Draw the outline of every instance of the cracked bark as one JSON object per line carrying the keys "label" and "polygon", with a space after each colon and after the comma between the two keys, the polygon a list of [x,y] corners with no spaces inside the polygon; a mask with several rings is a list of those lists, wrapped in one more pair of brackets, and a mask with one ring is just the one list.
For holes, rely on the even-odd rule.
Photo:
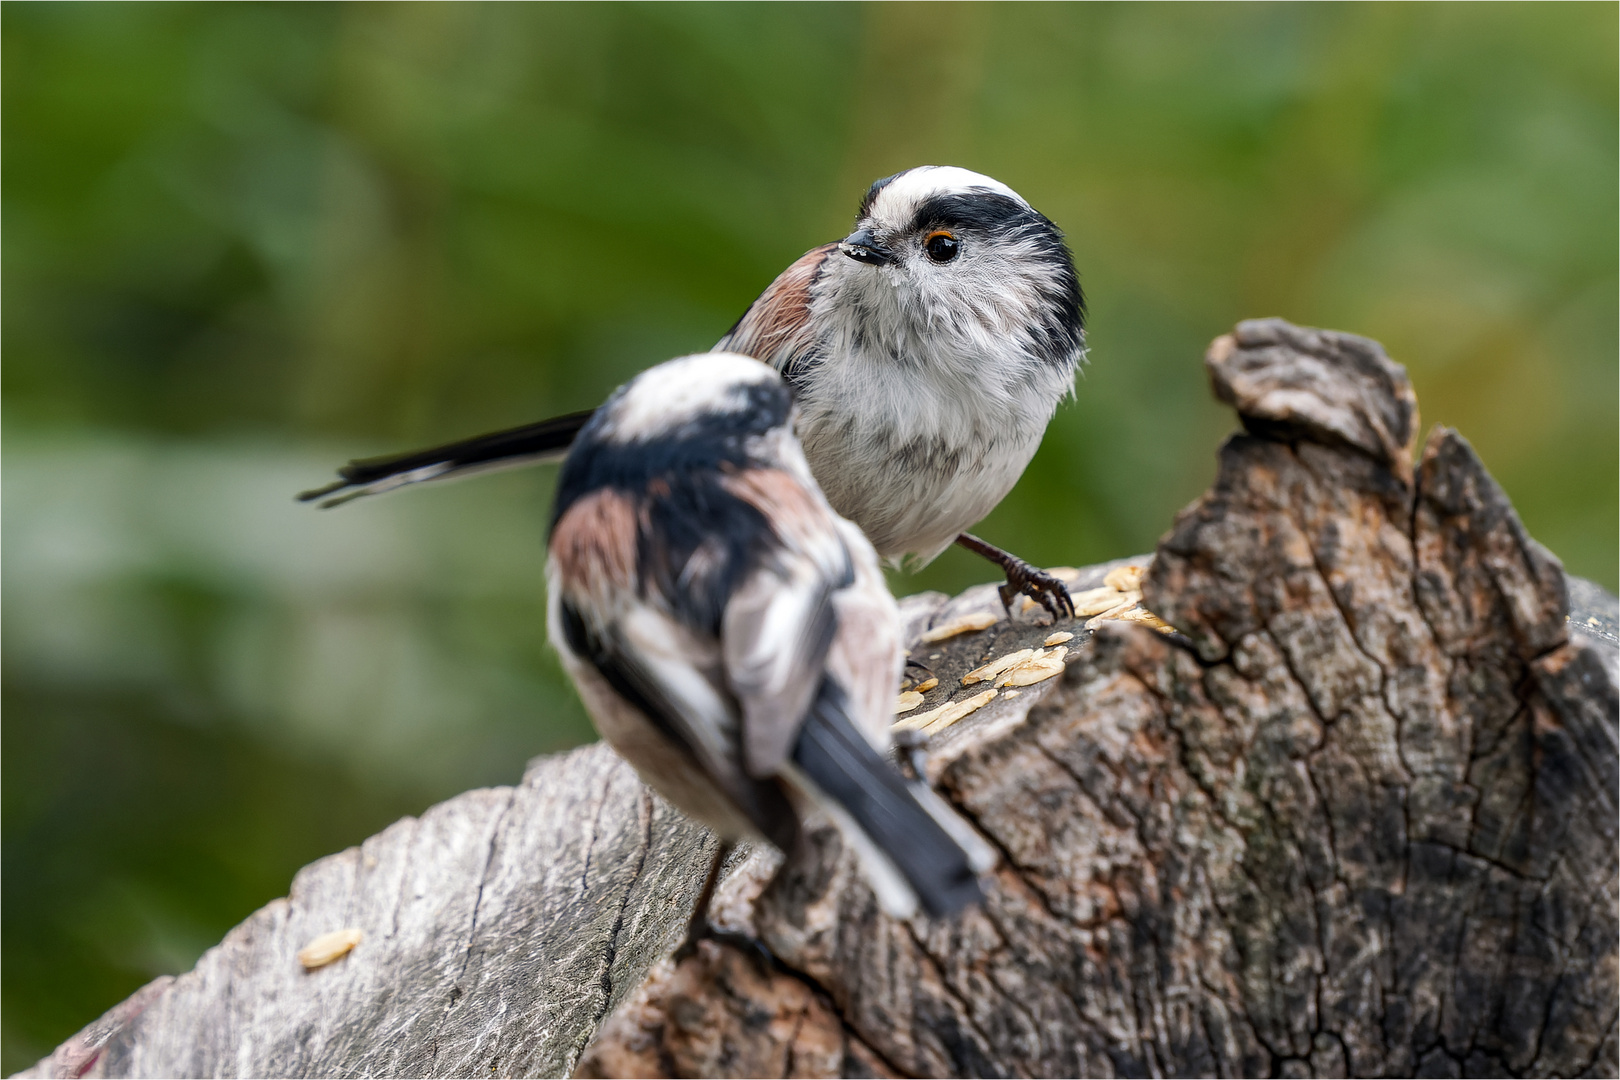
{"label": "cracked bark", "polygon": [[[1573,578],[1530,538],[1464,439],[1438,428],[1415,463],[1416,403],[1404,374],[1372,341],[1270,321],[1241,324],[1205,357],[1217,396],[1235,407],[1246,430],[1222,447],[1217,482],[1162,539],[1145,585],[1147,606],[1181,630],[1179,642],[1125,622],[1075,633],[1066,674],[988,705],[933,741],[929,777],[1001,851],[985,907],[950,921],[886,919],[830,829],[811,830],[792,858],[744,848],[731,859],[710,920],[764,942],[768,955],[709,941],[677,968],[671,962],[714,844],[650,794],[600,745],[534,763],[519,788],[466,794],[301,872],[289,897],[253,915],[186,975],[147,987],[43,1061],[33,1075],[567,1075],[597,1076],[1076,1075],[1614,1075],[1617,1068],[1616,601]],[[981,632],[913,650],[942,679],[928,706],[950,697],[967,669],[1045,637],[1044,615],[1024,613]],[[991,584],[951,599],[934,593],[903,601],[909,637],[967,611],[1000,609]],[[306,975],[291,958],[312,936],[349,925],[367,937],[346,959]],[[1075,589],[1100,584],[1106,565],[1083,571]]]}

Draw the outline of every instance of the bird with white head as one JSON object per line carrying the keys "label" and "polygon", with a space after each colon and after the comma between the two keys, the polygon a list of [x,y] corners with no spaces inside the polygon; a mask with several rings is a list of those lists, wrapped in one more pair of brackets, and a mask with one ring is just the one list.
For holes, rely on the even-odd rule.
{"label": "bird with white head", "polygon": [[[766,361],[790,383],[800,405],[799,434],[812,472],[835,510],[860,525],[883,557],[925,565],[954,541],[990,559],[1005,570],[1004,602],[1021,592],[1039,601],[1055,618],[1074,611],[1063,582],[965,531],[989,513],[1012,488],[1033,456],[1057,405],[1072,389],[1085,349],[1083,296],[1068,248],[1058,228],[1006,184],[963,168],[924,165],[875,182],[862,200],[854,231],[842,241],[812,249],[778,276],[715,347]],[[592,413],[584,412],[420,452],[352,462],[334,484],[302,495],[326,506],[407,484],[548,459],[565,450]]]}

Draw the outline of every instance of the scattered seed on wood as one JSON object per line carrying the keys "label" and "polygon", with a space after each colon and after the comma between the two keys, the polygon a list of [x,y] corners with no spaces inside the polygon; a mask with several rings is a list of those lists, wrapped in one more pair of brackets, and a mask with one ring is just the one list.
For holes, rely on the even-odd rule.
{"label": "scattered seed on wood", "polygon": [[891,731],[899,731],[923,728],[950,707],[950,703],[926,711],[907,716],[894,722],[891,726]]}
{"label": "scattered seed on wood", "polygon": [[1040,661],[1029,662],[1014,669],[998,680],[997,687],[1018,687],[1032,685],[1061,674],[1065,667],[1064,661],[1047,658]]}
{"label": "scattered seed on wood", "polygon": [[1001,696],[1004,698],[1012,698],[1017,696],[1023,692],[1018,689],[1007,689],[1002,692]]}
{"label": "scattered seed on wood", "polygon": [[1042,642],[1043,646],[1049,647],[1059,645],[1070,640],[1074,637],[1073,633],[1060,631],[1050,635]]}
{"label": "scattered seed on wood", "polygon": [[1102,612],[1089,619],[1085,625],[1085,629],[1094,629],[1104,621],[1121,617],[1139,602],[1139,597],[1133,598],[1128,596],[1123,598],[1121,603],[1110,609]]}
{"label": "scattered seed on wood", "polygon": [[893,710],[896,715],[911,711],[920,705],[924,699],[922,693],[915,691],[906,691],[899,694]]}
{"label": "scattered seed on wood", "polygon": [[894,730],[922,729],[929,734],[942,730],[978,709],[997,696],[998,691],[991,689],[961,701],[952,702],[928,711],[910,716],[894,725]]}
{"label": "scattered seed on wood", "polygon": [[1109,571],[1104,580],[1105,584],[1121,592],[1140,591],[1142,580],[1146,572],[1146,568],[1137,566],[1121,566]]}
{"label": "scattered seed on wood", "polygon": [[1064,658],[1069,650],[1060,646],[1048,654],[1037,656],[1006,671],[996,683],[997,686],[1027,686],[1061,674],[1065,667]]}
{"label": "scattered seed on wood", "polygon": [[306,971],[322,967],[346,955],[362,941],[362,931],[357,928],[347,928],[319,935],[297,953],[296,958]]}
{"label": "scattered seed on wood", "polygon": [[1154,614],[1141,607],[1137,607],[1118,616],[1121,621],[1129,621],[1142,623],[1162,632],[1173,632],[1174,628]]}
{"label": "scattered seed on wood", "polygon": [[921,637],[922,641],[929,643],[939,642],[964,633],[981,631],[995,624],[998,620],[997,616],[987,611],[979,611],[960,616],[925,632]]}
{"label": "scattered seed on wood", "polygon": [[1077,617],[1089,617],[1118,606],[1124,597],[1119,591],[1107,586],[1085,590],[1071,596]]}
{"label": "scattered seed on wood", "polygon": [[930,677],[917,685],[914,689],[917,693],[925,693],[933,689],[938,686],[939,682],[937,677]]}
{"label": "scattered seed on wood", "polygon": [[1032,658],[1035,650],[1026,648],[1005,655],[989,662],[969,672],[962,677],[961,681],[963,686],[984,681],[988,681],[1008,668],[1024,662]]}
{"label": "scattered seed on wood", "polygon": [[951,726],[988,703],[999,695],[996,689],[990,689],[947,707],[945,711],[925,728],[925,734],[933,735]]}

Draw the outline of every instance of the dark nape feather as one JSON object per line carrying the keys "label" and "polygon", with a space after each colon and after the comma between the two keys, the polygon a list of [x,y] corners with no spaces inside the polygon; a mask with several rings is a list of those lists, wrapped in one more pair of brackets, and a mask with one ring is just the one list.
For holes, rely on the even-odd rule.
{"label": "dark nape feather", "polygon": [[[575,437],[594,414],[594,410],[586,410],[437,447],[396,455],[356,460],[336,470],[341,479],[325,487],[303,492],[297,497],[302,502],[342,493],[347,489],[363,489],[388,479],[420,470],[439,469],[431,475],[420,479],[442,479],[467,471],[488,469],[565,452],[572,444]],[[348,499],[339,495],[322,505],[335,505]]]}
{"label": "dark nape feather", "polygon": [[577,500],[601,488],[640,493],[653,481],[715,473],[731,467],[744,467],[751,463],[750,438],[765,434],[787,422],[793,403],[790,391],[775,379],[738,388],[724,410],[708,410],[659,432],[628,433],[614,429],[607,419],[615,415],[616,401],[632,384],[620,388],[598,412],[602,420],[584,427],[577,440],[582,452],[570,454],[559,474],[550,527],[555,526]]}
{"label": "dark nape feather", "polygon": [[923,907],[934,917],[948,915],[982,900],[982,893],[967,854],[913,796],[907,781],[861,736],[848,716],[844,693],[833,680],[824,678],[792,754],[796,764],[825,794],[841,805],[909,882]]}
{"label": "dark nape feather", "polygon": [[[637,573],[643,589],[666,600],[677,620],[711,638],[719,638],[726,605],[747,576],[767,558],[776,544],[771,524],[757,508],[723,488],[719,474],[692,470],[660,475],[664,492],[646,499],[645,516],[650,526],[637,535]],[[694,557],[700,547],[708,549],[701,572],[695,572]]]}

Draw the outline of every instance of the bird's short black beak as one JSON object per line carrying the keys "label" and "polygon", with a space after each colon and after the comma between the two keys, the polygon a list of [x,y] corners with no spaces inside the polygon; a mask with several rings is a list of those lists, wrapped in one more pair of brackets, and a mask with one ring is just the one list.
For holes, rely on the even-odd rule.
{"label": "bird's short black beak", "polygon": [[890,250],[879,243],[870,229],[862,228],[853,233],[839,243],[839,250],[845,255],[855,260],[869,265],[880,266],[885,265],[892,260],[893,255]]}

